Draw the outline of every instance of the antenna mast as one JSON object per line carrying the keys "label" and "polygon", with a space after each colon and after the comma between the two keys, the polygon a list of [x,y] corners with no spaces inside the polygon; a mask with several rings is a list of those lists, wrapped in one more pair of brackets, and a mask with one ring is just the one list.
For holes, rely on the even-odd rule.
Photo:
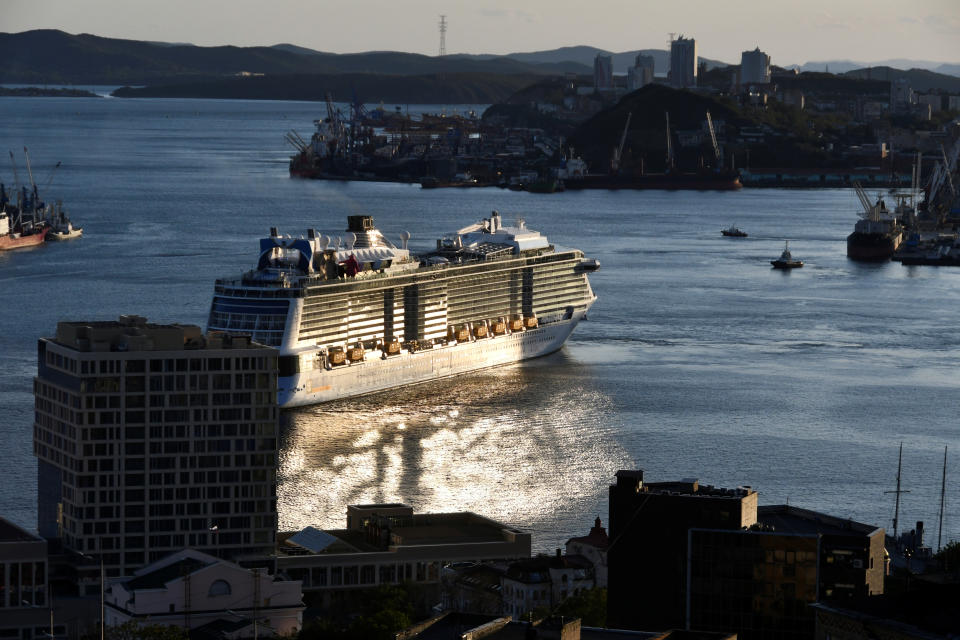
{"label": "antenna mast", "polygon": [[440,35],[439,56],[442,57],[446,55],[446,51],[445,36],[447,29],[447,24],[445,19],[445,15],[440,15],[439,31]]}
{"label": "antenna mast", "polygon": [[941,495],[940,515],[938,529],[938,553],[941,549],[942,535],[942,529],[944,514],[945,493],[946,479],[947,455],[947,446],[945,445]]}
{"label": "antenna mast", "polygon": [[883,493],[896,493],[895,514],[893,519],[894,539],[896,540],[898,536],[898,522],[899,516],[900,494],[903,493],[909,493],[909,490],[901,490],[901,478],[902,456],[902,443],[901,441],[899,450],[897,480],[897,487],[895,491],[887,491]]}

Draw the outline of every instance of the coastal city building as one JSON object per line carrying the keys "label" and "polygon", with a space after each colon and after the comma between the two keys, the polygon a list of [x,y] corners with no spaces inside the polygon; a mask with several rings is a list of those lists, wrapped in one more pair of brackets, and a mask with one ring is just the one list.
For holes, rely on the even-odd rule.
{"label": "coastal city building", "polygon": [[594,88],[598,91],[607,91],[613,89],[613,77],[612,56],[609,55],[597,54],[594,60]]}
{"label": "coastal city building", "polygon": [[758,494],[748,487],[727,489],[700,484],[692,478],[678,482],[644,483],[642,470],[621,470],[616,473],[616,483],[609,488],[608,598],[607,621],[610,627],[640,630],[684,628],[686,615],[686,571],[689,529],[699,527],[735,531],[756,523]]}
{"label": "coastal city building", "polygon": [[634,91],[654,82],[655,64],[655,60],[653,56],[638,54],[636,57],[635,65],[628,69],[628,91]]}
{"label": "coastal city building", "polygon": [[48,575],[47,541],[0,516],[0,638],[20,640],[34,638],[37,631],[61,635],[65,630],[59,621],[55,627],[52,604],[49,598]]}
{"label": "coastal city building", "polygon": [[558,548],[556,556],[540,556],[517,562],[511,564],[502,578],[501,589],[503,600],[503,614],[512,616],[517,619],[537,609],[546,609],[551,610],[570,597],[597,586],[592,563],[582,556],[564,556]]}
{"label": "coastal city building", "polygon": [[351,593],[380,585],[413,584],[435,593],[438,601],[444,564],[449,563],[528,559],[531,553],[531,534],[470,512],[434,514],[415,514],[411,506],[400,504],[348,505],[346,529],[320,530],[310,527],[298,532],[281,534],[277,557],[277,571],[302,581],[304,593],[314,593],[321,603],[340,602]]}
{"label": "coastal city building", "polygon": [[815,602],[844,602],[884,593],[884,529],[789,506],[758,507],[756,492],[749,487],[726,489],[699,484],[696,480],[643,484],[642,471],[620,471],[610,490],[610,521],[608,623],[612,626],[633,629],[683,628],[717,632],[737,630],[741,638],[807,638],[813,634],[814,614],[809,605]]}
{"label": "coastal city building", "polygon": [[695,87],[697,83],[698,63],[696,41],[691,38],[685,38],[681,35],[671,42],[670,57],[670,84],[677,88],[686,88]]}
{"label": "coastal city building", "polygon": [[608,574],[607,551],[609,544],[609,538],[605,529],[602,525],[601,520],[598,516],[594,525],[587,536],[571,538],[566,542],[565,551],[568,556],[577,555],[582,556],[589,560],[593,566],[595,579],[597,587],[606,587]]}
{"label": "coastal city building", "polygon": [[770,56],[763,52],[758,47],[751,51],[744,51],[741,55],[741,66],[740,70],[741,78],[741,84],[766,84],[770,82],[771,77],[770,60]]}
{"label": "coastal city building", "polygon": [[39,339],[35,395],[34,454],[38,460],[38,531],[43,538],[60,540],[64,550],[88,559],[94,568],[81,578],[81,591],[91,595],[101,588],[95,566],[101,562],[107,577],[127,575],[187,546],[226,558],[271,554],[276,543],[276,470],[278,411],[276,404],[276,352],[242,336],[204,335],[197,326],[151,324],[140,316],[121,316],[119,321],[59,322],[55,336]]}
{"label": "coastal city building", "polygon": [[112,583],[105,595],[107,626],[119,626],[132,622],[139,625],[173,625],[189,630],[212,631],[228,631],[231,637],[251,637],[293,634],[303,627],[302,615],[304,608],[299,581],[285,580],[256,568],[249,569],[198,551],[186,549],[170,555],[135,572],[131,578]]}

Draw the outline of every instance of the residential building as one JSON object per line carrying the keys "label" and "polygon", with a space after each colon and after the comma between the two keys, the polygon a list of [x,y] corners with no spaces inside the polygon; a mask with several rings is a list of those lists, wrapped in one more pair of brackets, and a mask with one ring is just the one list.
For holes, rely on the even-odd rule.
{"label": "residential building", "polygon": [[634,91],[653,82],[655,73],[655,60],[653,56],[638,54],[634,66],[628,69],[628,91]]}
{"label": "residential building", "polygon": [[948,98],[948,107],[947,107],[949,111],[956,111],[960,110],[960,96],[954,95],[950,95]]}
{"label": "residential building", "polygon": [[742,85],[757,84],[769,84],[771,79],[770,56],[763,52],[758,47],[751,51],[746,51],[742,52],[741,59],[740,80]]}
{"label": "residential building", "polygon": [[141,625],[173,625],[189,630],[217,627],[229,627],[235,637],[261,637],[292,634],[302,629],[303,604],[300,581],[284,580],[258,568],[249,569],[195,550],[185,549],[139,569],[131,578],[111,583],[105,594],[105,621],[108,626],[120,626],[131,622]]}
{"label": "residential building", "polygon": [[551,610],[568,598],[597,586],[592,563],[582,556],[563,556],[558,548],[555,556],[540,556],[512,563],[501,580],[501,593],[503,600],[503,614],[518,619],[527,614],[539,609]]}
{"label": "residential building", "polygon": [[899,78],[891,82],[890,106],[891,110],[900,112],[908,110],[912,104],[916,104],[916,98],[909,81],[907,78]]}
{"label": "residential building", "polygon": [[448,563],[527,559],[531,552],[531,537],[529,532],[522,531],[470,512],[439,514],[414,514],[412,507],[402,504],[348,505],[346,529],[323,531],[310,527],[298,532],[281,534],[277,560],[277,570],[302,581],[304,592],[321,594],[324,604],[340,601],[354,592],[384,584],[415,583],[439,595],[443,566]]}
{"label": "residential building", "polygon": [[608,91],[613,89],[613,79],[612,56],[608,55],[597,54],[594,61],[594,89],[598,91]]}
{"label": "residential building", "polygon": [[608,569],[607,558],[607,551],[609,544],[609,538],[605,529],[602,525],[601,520],[598,516],[593,526],[587,536],[571,538],[566,542],[565,551],[568,556],[579,555],[590,561],[593,566],[596,586],[605,588],[607,584]]}
{"label": "residential building", "polygon": [[682,36],[671,42],[670,61],[670,82],[674,87],[681,88],[695,87],[697,83],[697,75],[698,63],[696,41],[691,38],[686,38]]}
{"label": "residential building", "polygon": [[[197,326],[151,324],[140,316],[121,316],[119,321],[59,322],[55,337],[39,339],[35,395],[34,454],[38,460],[38,529],[43,538],[60,540],[65,551],[85,555],[94,566],[101,560],[107,577],[126,575],[187,546],[231,558],[268,555],[274,550],[277,524],[276,487],[278,411],[276,407],[276,352],[242,336],[204,335]],[[96,569],[81,575],[81,593],[94,594],[100,589]]]}

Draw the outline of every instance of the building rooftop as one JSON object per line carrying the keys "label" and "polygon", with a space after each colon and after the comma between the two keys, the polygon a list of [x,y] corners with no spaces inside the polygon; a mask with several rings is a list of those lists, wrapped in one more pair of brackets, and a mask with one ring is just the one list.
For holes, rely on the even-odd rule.
{"label": "building rooftop", "polygon": [[788,505],[772,505],[768,506],[759,506],[757,515],[759,524],[769,526],[777,533],[836,535],[870,535],[882,529],[873,525],[858,522]]}
{"label": "building rooftop", "polygon": [[[388,551],[393,547],[485,543],[498,543],[506,541],[513,536],[530,536],[527,532],[517,530],[471,512],[440,514],[414,514],[397,518],[383,518],[370,522],[364,529],[331,529],[321,532],[337,540],[333,542],[323,535],[323,544],[303,544],[305,530],[300,532],[286,532],[278,534],[280,553],[290,555],[301,555],[305,553],[363,553]],[[315,538],[317,530],[311,527],[310,536]]]}
{"label": "building rooftop", "polygon": [[131,591],[143,589],[157,589],[176,579],[189,575],[200,569],[209,566],[214,563],[191,557],[186,557],[178,561],[161,567],[153,571],[139,575],[125,583],[126,590]]}
{"label": "building rooftop", "polygon": [[648,483],[644,485],[643,489],[646,493],[718,498],[732,498],[739,499],[756,492],[749,486],[742,486],[734,489],[730,489],[708,485],[701,485],[697,479],[684,479],[679,481]]}
{"label": "building rooftop", "polygon": [[0,516],[0,543],[19,542],[43,542],[43,539],[8,520]]}
{"label": "building rooftop", "polygon": [[267,348],[251,341],[250,336],[234,335],[212,332],[204,336],[201,328],[195,325],[165,324],[149,323],[145,317],[134,315],[121,315],[117,321],[64,321],[58,323],[55,337],[49,340],[69,348],[83,352],[171,351],[176,350]]}

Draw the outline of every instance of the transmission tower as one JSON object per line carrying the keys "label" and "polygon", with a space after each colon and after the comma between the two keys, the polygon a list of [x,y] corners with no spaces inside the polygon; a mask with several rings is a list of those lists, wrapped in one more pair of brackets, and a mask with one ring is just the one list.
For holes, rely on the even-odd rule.
{"label": "transmission tower", "polygon": [[445,15],[440,15],[439,30],[440,35],[439,56],[446,56],[446,51],[445,36],[447,29],[447,24],[445,20]]}

